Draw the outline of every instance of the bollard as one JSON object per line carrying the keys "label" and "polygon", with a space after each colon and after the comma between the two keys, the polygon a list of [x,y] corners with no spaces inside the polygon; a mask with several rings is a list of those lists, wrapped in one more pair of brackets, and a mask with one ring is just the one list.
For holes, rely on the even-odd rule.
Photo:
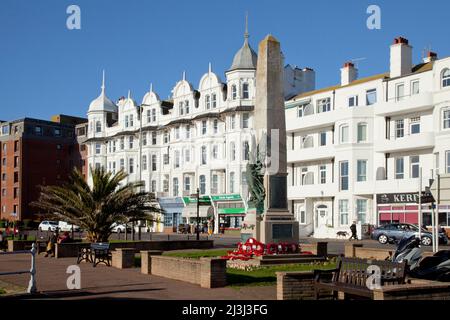
{"label": "bollard", "polygon": [[30,273],[31,275],[27,292],[31,294],[35,294],[37,292],[35,275],[36,273],[36,265],[35,260],[36,248],[36,244],[34,243],[32,244],[31,255],[31,266]]}

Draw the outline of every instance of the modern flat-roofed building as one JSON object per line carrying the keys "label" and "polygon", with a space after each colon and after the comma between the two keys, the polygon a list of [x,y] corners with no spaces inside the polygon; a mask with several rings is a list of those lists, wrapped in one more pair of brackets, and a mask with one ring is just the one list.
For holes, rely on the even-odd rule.
{"label": "modern flat-roofed building", "polygon": [[86,119],[61,115],[52,117],[50,121],[27,118],[1,123],[0,142],[1,147],[0,154],[1,163],[0,168],[0,215],[0,219],[16,220],[39,219],[39,213],[37,209],[28,205],[33,201],[37,200],[39,195],[38,185],[51,185],[63,182],[74,167],[80,166],[81,158],[76,145],[75,124],[88,121]]}
{"label": "modern flat-roofed building", "polygon": [[[318,238],[335,238],[338,231],[347,231],[354,220],[363,224],[377,225],[390,222],[418,223],[418,208],[417,199],[419,184],[419,168],[422,168],[423,190],[428,186],[437,173],[450,173],[450,58],[438,59],[436,53],[430,52],[419,64],[413,64],[412,48],[407,39],[400,37],[390,46],[390,68],[388,72],[364,78],[358,78],[358,71],[352,62],[345,63],[341,71],[341,84],[300,94],[286,102],[286,117],[289,172],[288,196],[290,208],[300,223],[300,234],[304,236],[312,235]],[[448,227],[450,223],[450,207],[441,205],[439,222]],[[423,204],[423,224],[431,225],[431,212],[429,204]]]}

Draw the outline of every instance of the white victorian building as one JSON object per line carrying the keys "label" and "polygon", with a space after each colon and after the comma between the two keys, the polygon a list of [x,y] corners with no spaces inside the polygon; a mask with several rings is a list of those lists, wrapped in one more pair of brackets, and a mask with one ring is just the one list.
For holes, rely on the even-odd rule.
{"label": "white victorian building", "polygon": [[[288,196],[290,207],[300,223],[300,236],[312,235],[318,238],[335,238],[338,231],[349,231],[349,226],[354,220],[363,224],[376,225],[392,221],[418,223],[418,212],[417,197],[419,182],[419,168],[423,168],[423,188],[430,186],[430,180],[438,173],[450,173],[450,58],[438,59],[436,54],[430,52],[423,62],[413,65],[412,48],[404,38],[396,38],[390,49],[390,72],[361,79],[357,78],[358,71],[352,63],[346,63],[341,70],[341,84],[334,86],[300,94],[286,102],[286,116],[289,174]],[[439,222],[447,227],[450,223],[450,207],[441,206]],[[429,204],[423,204],[423,221],[427,226],[431,224]]]}
{"label": "white victorian building", "polygon": [[[144,181],[146,191],[154,192],[161,206],[165,211],[161,225],[152,225],[154,231],[174,232],[180,223],[194,223],[196,215],[196,202],[191,196],[199,187],[203,205],[199,208],[202,222],[213,219],[215,224],[214,232],[219,232],[219,226],[228,229],[238,229],[246,211],[246,183],[244,174],[249,156],[253,112],[255,99],[257,56],[249,44],[246,31],[243,45],[234,57],[231,67],[225,74],[225,83],[210,68],[200,80],[197,89],[187,80],[184,72],[182,79],[176,83],[170,99],[162,100],[152,88],[144,96],[140,105],[135,102],[130,93],[115,103],[106,97],[104,80],[100,96],[91,103],[88,112],[89,123],[86,143],[87,149],[87,166],[102,166],[113,172],[123,169],[128,172],[130,181]],[[287,65],[284,74],[286,99],[315,88],[315,72],[309,68],[301,69]]]}

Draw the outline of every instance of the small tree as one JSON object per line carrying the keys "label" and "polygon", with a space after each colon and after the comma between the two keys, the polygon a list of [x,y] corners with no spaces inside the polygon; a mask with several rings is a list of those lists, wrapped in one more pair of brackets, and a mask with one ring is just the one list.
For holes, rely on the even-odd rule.
{"label": "small tree", "polygon": [[103,168],[90,168],[92,179],[92,189],[88,184],[83,175],[78,169],[74,169],[69,178],[68,182],[58,186],[39,186],[40,194],[38,201],[31,204],[48,212],[53,218],[77,225],[86,230],[88,241],[99,242],[107,241],[112,232],[112,224],[132,221],[153,219],[151,215],[162,211],[154,205],[155,200],[152,194],[142,191],[143,182],[132,182],[120,184],[129,175],[122,170],[114,175]]}

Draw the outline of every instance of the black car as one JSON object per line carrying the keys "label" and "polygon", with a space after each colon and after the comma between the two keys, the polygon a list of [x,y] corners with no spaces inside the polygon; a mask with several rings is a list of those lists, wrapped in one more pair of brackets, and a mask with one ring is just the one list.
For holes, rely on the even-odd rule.
{"label": "black car", "polygon": [[[371,236],[372,239],[377,240],[381,243],[384,244],[400,241],[402,238],[407,237],[414,235],[418,237],[419,233],[419,229],[417,225],[402,223],[390,223],[392,224],[387,224],[374,229]],[[426,229],[422,228],[421,241],[422,245],[428,246],[432,244],[432,233]],[[439,232],[439,244],[448,244],[448,239],[445,232]]]}

